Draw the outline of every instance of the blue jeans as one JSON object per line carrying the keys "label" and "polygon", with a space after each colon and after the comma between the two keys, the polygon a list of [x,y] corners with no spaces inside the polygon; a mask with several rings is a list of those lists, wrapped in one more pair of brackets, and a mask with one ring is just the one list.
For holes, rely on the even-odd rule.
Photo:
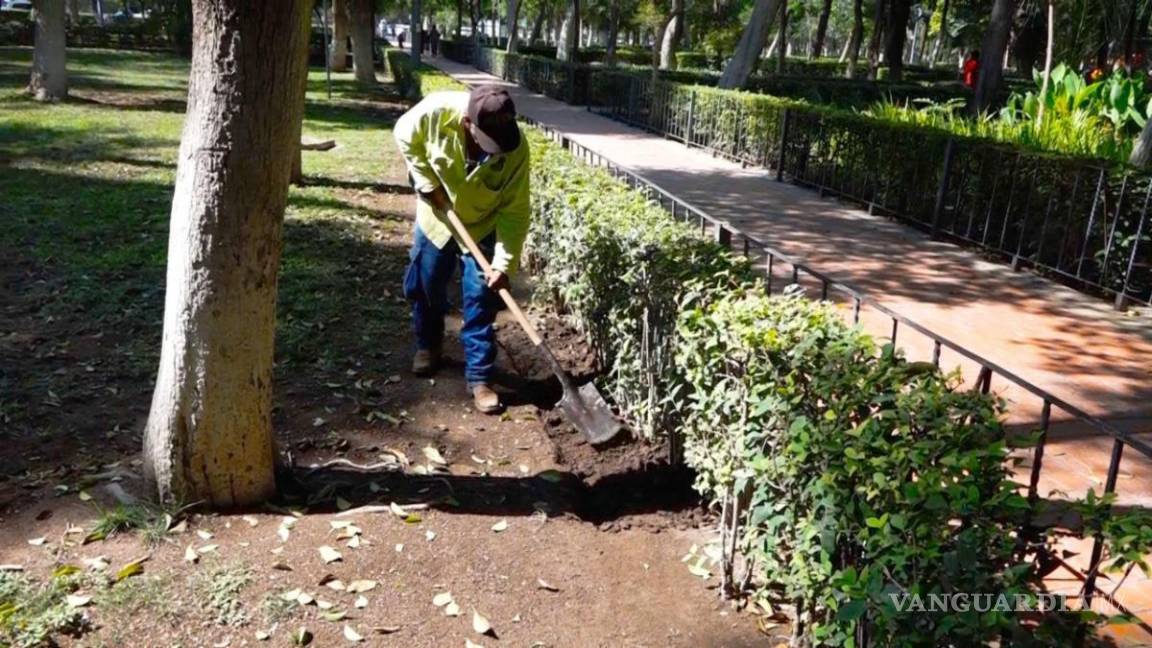
{"label": "blue jeans", "polygon": [[[496,353],[495,335],[493,325],[498,309],[498,295],[488,288],[483,271],[471,255],[463,254],[454,238],[442,248],[437,248],[416,225],[414,229],[414,242],[410,252],[410,261],[404,277],[404,295],[412,303],[412,318],[417,350],[440,350],[444,332],[444,318],[449,309],[447,290],[457,264],[461,266],[462,310],[463,325],[460,336],[465,356],[465,378],[470,386],[490,382],[493,376]],[[481,251],[491,260],[495,244],[495,233],[478,242]]]}

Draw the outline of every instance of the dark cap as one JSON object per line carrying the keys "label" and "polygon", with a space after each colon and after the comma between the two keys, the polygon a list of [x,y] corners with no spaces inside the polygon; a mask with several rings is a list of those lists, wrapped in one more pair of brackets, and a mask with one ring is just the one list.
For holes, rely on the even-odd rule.
{"label": "dark cap", "polygon": [[490,154],[505,153],[515,150],[520,144],[521,134],[516,122],[516,113],[514,104],[510,95],[503,87],[492,85],[483,85],[471,90],[466,114],[480,132],[476,140],[483,150]]}

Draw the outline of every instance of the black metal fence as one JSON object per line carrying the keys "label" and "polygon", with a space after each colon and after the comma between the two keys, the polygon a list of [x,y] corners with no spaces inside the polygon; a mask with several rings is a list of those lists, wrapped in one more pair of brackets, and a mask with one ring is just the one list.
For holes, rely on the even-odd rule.
{"label": "black metal fence", "polygon": [[[976,369],[975,388],[986,394],[992,391],[994,382],[1012,386],[1019,394],[1015,400],[1019,406],[1025,398],[1032,398],[1039,411],[1039,419],[1036,423],[1037,442],[1033,449],[1026,489],[1027,499],[1034,504],[1042,497],[1038,488],[1053,419],[1073,420],[1090,432],[1113,440],[1103,487],[1103,496],[1115,495],[1126,449],[1152,460],[1152,445],[1056,396],[986,358],[893,311],[863,291],[838,281],[768,244],[749,236],[726,221],[715,218],[641,175],[568,138],[565,134],[526,117],[525,122],[535,126],[579,159],[590,165],[604,168],[618,179],[643,192],[675,218],[699,228],[701,233],[758,262],[763,269],[766,288],[770,294],[792,284],[816,286],[819,290],[806,293],[813,297],[845,301],[851,306],[853,321],[859,324],[863,312],[875,313],[890,321],[891,342],[917,335],[931,342],[931,357],[927,360],[940,367],[942,353],[947,352],[974,365]],[[1152,633],[1152,625],[1127,608],[1110,592],[1099,590],[1097,583],[1105,562],[1103,537],[1094,537],[1087,570],[1080,573],[1069,566],[1047,546],[1029,543],[1037,536],[1035,525],[1044,523],[1029,517],[1019,536],[1021,552],[1044,552],[1052,562],[1063,565],[1081,580],[1080,599],[1083,609],[1089,609],[1095,597],[1100,597],[1122,613],[1136,618],[1142,627]],[[674,438],[671,447],[678,447]]]}
{"label": "black metal fence", "polygon": [[539,57],[521,57],[483,48],[470,56],[475,67],[533,90],[744,164],[773,169],[778,177],[834,195],[959,243],[975,246],[1018,267],[1028,267],[1087,292],[1114,298],[1118,308],[1130,303],[1152,304],[1152,226],[1147,212],[1152,196],[1152,175],[1118,165],[1034,152],[986,140],[953,136],[941,130],[889,122],[840,110],[825,109],[761,94],[728,91],[652,79],[650,75],[564,63]]}

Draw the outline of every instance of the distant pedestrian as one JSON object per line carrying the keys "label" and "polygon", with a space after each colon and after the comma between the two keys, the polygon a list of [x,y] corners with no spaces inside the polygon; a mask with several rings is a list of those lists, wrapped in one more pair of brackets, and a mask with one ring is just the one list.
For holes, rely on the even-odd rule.
{"label": "distant pedestrian", "polygon": [[403,31],[398,34],[397,39],[399,49],[404,50],[404,44],[406,37],[406,32]]}
{"label": "distant pedestrian", "polygon": [[420,41],[420,48],[422,53],[428,51],[429,47],[429,43],[427,30],[422,28],[419,33]]}
{"label": "distant pedestrian", "polygon": [[433,26],[429,36],[431,52],[432,56],[438,56],[441,35],[436,25]]}
{"label": "distant pedestrian", "polygon": [[970,89],[975,89],[978,78],[980,66],[980,54],[979,50],[972,50],[962,65],[963,81],[964,85]]}

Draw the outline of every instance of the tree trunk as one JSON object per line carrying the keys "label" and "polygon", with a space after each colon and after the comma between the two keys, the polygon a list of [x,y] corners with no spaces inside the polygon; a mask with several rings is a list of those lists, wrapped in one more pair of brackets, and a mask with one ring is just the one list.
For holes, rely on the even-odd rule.
{"label": "tree trunk", "polygon": [[788,52],[788,25],[789,15],[788,0],[780,0],[779,30],[776,69],[776,74],[784,74],[786,61]]}
{"label": "tree trunk", "polygon": [[817,60],[822,56],[832,7],[832,0],[824,0],[818,19],[817,27],[810,51],[810,60]]}
{"label": "tree trunk", "polygon": [[508,38],[506,50],[509,53],[516,53],[518,46],[518,27],[519,13],[524,0],[508,0],[507,5],[507,12]]}
{"label": "tree trunk", "polygon": [[929,63],[930,67],[935,68],[941,51],[944,51],[947,45],[949,35],[948,30],[948,21],[950,5],[950,0],[943,0],[943,4],[941,12],[940,32],[936,41]]}
{"label": "tree trunk", "polygon": [[[355,78],[357,82],[368,84],[376,84],[376,79],[373,59],[374,37],[374,32],[372,23],[374,4],[373,0],[346,0],[352,45],[353,63]],[[414,23],[409,30],[409,36],[414,47],[419,39],[419,28]]]}
{"label": "tree trunk", "polygon": [[72,24],[76,24],[80,18],[80,4],[79,0],[67,0],[67,9],[68,17]]}
{"label": "tree trunk", "polygon": [[[421,0],[412,0],[410,10],[410,17],[409,21],[410,27],[410,57],[417,65],[421,60],[424,44],[422,4]],[[375,4],[370,0],[363,0],[371,6]],[[370,19],[369,26],[373,22]],[[373,72],[373,83],[375,81]]]}
{"label": "tree trunk", "polygon": [[862,0],[853,0],[853,25],[851,33],[847,52],[848,56],[847,60],[846,77],[852,79],[856,77],[856,70],[863,38],[864,23],[863,18],[863,4]]}
{"label": "tree trunk", "polygon": [[1001,86],[1003,71],[1003,61],[1010,33],[1017,0],[994,0],[990,22],[982,40],[979,73],[973,103],[973,109],[976,114],[984,113],[995,100]]}
{"label": "tree trunk", "polygon": [[579,0],[567,0],[565,12],[561,26],[557,48],[557,59],[565,62],[576,63],[578,59],[580,29],[579,12]]}
{"label": "tree trunk", "polygon": [[463,0],[456,0],[456,6],[454,40],[459,41],[461,38],[462,33],[463,11]]}
{"label": "tree trunk", "polygon": [[609,15],[609,27],[604,60],[605,65],[613,67],[616,63],[619,33],[620,17],[620,0],[610,0]]}
{"label": "tree trunk", "polygon": [[189,81],[188,105],[179,156],[171,216],[163,339],[156,386],[144,437],[144,469],[162,501],[222,508],[258,504],[275,494],[275,446],[271,420],[275,311],[283,216],[293,150],[299,146],[303,107],[299,90],[307,52],[310,0],[194,0],[194,51]]}
{"label": "tree trunk", "polygon": [[868,80],[877,80],[880,63],[880,54],[886,29],[887,9],[889,0],[876,0],[873,26],[869,44],[868,57],[869,70],[867,76]]}
{"label": "tree trunk", "polygon": [[1152,162],[1152,119],[1149,119],[1146,123],[1135,143],[1134,147],[1129,159],[1129,164],[1139,168],[1147,168]]}
{"label": "tree trunk", "polygon": [[539,9],[535,19],[534,18],[532,29],[529,38],[529,45],[532,46],[536,45],[540,41],[543,31],[543,27],[547,12],[546,7],[542,6]]}
{"label": "tree trunk", "polygon": [[347,70],[347,60],[349,29],[348,0],[333,0],[332,4],[333,12],[333,40],[331,44],[331,56],[330,60],[331,70],[335,72],[343,72]]}
{"label": "tree trunk", "polygon": [[757,60],[767,43],[773,19],[779,11],[780,0],[756,0],[750,19],[743,31],[733,55],[726,64],[718,85],[722,88],[735,89],[743,87],[755,66]]}
{"label": "tree trunk", "polygon": [[903,77],[903,57],[907,36],[907,28],[911,6],[911,0],[891,0],[891,7],[889,16],[887,41],[885,49],[885,61],[888,67],[888,81],[901,81]]}
{"label": "tree trunk", "polygon": [[1036,123],[1037,127],[1041,126],[1043,121],[1045,110],[1047,93],[1049,89],[1054,46],[1054,0],[1048,0],[1047,5],[1047,25],[1045,59]]}
{"label": "tree trunk", "polygon": [[35,31],[32,67],[28,91],[37,101],[56,101],[65,98],[68,93],[68,79],[66,65],[66,40],[64,0],[35,0]]}
{"label": "tree trunk", "polygon": [[684,25],[684,0],[673,0],[671,12],[666,22],[662,35],[659,54],[659,68],[667,70],[675,68],[675,53],[682,38]]}

